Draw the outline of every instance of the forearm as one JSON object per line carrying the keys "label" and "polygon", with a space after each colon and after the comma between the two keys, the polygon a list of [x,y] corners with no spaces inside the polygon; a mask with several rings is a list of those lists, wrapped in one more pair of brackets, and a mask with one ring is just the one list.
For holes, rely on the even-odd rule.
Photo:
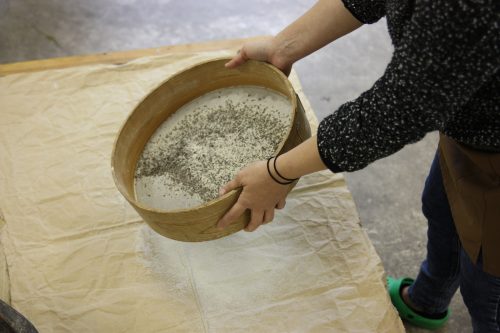
{"label": "forearm", "polygon": [[[396,44],[393,56],[383,76],[375,83],[373,87],[354,100],[344,104],[334,113],[322,120],[317,133],[320,156],[333,172],[354,171],[361,169],[376,160],[391,155],[408,144],[420,140],[427,132],[456,127],[462,132],[472,123],[463,110],[484,84],[491,84],[500,66],[498,55],[500,35],[493,0],[489,1],[489,6],[473,4],[471,8],[468,1],[451,2],[444,0],[425,0],[413,14],[412,19],[400,36],[400,42]],[[482,111],[476,110],[479,117]],[[475,128],[477,134],[481,128]]]}
{"label": "forearm", "polygon": [[324,46],[356,29],[362,25],[345,7],[341,0],[319,0],[311,9],[274,37],[272,43],[273,47],[272,63],[291,65],[296,61],[310,54]]}
{"label": "forearm", "polygon": [[276,168],[281,175],[287,178],[298,178],[307,174],[327,169],[322,161],[318,151],[316,136],[313,136],[285,154],[279,156],[276,162]]}

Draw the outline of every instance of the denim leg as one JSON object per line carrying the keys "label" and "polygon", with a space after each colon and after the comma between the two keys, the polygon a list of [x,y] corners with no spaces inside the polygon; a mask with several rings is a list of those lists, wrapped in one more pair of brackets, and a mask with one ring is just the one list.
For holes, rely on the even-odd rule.
{"label": "denim leg", "polygon": [[478,258],[478,262],[474,264],[466,253],[462,250],[461,265],[461,270],[460,287],[463,299],[467,307],[472,319],[472,325],[475,333],[487,333],[500,332],[500,277],[495,277],[486,273],[482,269],[481,253]]}
{"label": "denim leg", "polygon": [[428,229],[427,256],[421,265],[420,271],[415,281],[409,289],[409,297],[414,304],[422,308],[424,312],[431,314],[443,313],[448,307],[452,298],[459,286],[460,262],[461,244],[457,234],[443,183],[437,152],[427,178],[422,196],[422,210],[428,221]]}

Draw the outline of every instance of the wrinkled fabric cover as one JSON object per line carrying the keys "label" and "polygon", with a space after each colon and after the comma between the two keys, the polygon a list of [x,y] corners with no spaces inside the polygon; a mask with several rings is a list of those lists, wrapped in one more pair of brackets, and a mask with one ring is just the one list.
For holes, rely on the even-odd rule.
{"label": "wrinkled fabric cover", "polygon": [[[111,175],[110,156],[116,133],[129,112],[151,90],[172,74],[196,62],[227,54],[215,53],[176,55],[139,59],[123,65],[96,65],[0,77],[0,206],[6,223],[0,232],[0,277],[10,287],[11,303],[43,332],[403,332],[403,326],[391,305],[384,286],[384,272],[379,259],[360,224],[353,201],[342,176],[324,172],[303,178],[289,197],[286,208],[277,215],[275,221],[253,233],[241,232],[219,240],[202,243],[183,243],[163,238],[148,228],[115,188]],[[315,129],[317,122],[294,74],[291,78]],[[8,265],[8,277],[1,269],[3,251]]]}

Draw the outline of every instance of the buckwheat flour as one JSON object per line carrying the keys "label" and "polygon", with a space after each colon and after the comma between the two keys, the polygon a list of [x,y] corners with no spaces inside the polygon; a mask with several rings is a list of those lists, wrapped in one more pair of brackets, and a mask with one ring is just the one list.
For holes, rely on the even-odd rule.
{"label": "buckwheat flour", "polygon": [[261,160],[273,155],[282,139],[286,136],[291,120],[291,104],[286,97],[269,89],[253,86],[239,86],[216,90],[206,94],[183,106],[157,129],[146,145],[137,165],[135,176],[135,193],[138,200],[152,208],[167,210],[187,208],[199,205],[217,197],[219,188],[232,178],[240,169],[252,161]]}

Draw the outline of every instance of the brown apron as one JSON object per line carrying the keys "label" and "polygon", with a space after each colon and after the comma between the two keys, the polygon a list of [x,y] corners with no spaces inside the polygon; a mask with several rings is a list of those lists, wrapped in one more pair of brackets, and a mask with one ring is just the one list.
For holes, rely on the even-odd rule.
{"label": "brown apron", "polygon": [[465,252],[469,255],[473,262],[477,262],[478,256],[482,253],[483,271],[500,278],[500,153],[492,153],[473,149],[458,142],[440,133],[439,151],[440,155],[440,164],[444,183],[456,228]]}

